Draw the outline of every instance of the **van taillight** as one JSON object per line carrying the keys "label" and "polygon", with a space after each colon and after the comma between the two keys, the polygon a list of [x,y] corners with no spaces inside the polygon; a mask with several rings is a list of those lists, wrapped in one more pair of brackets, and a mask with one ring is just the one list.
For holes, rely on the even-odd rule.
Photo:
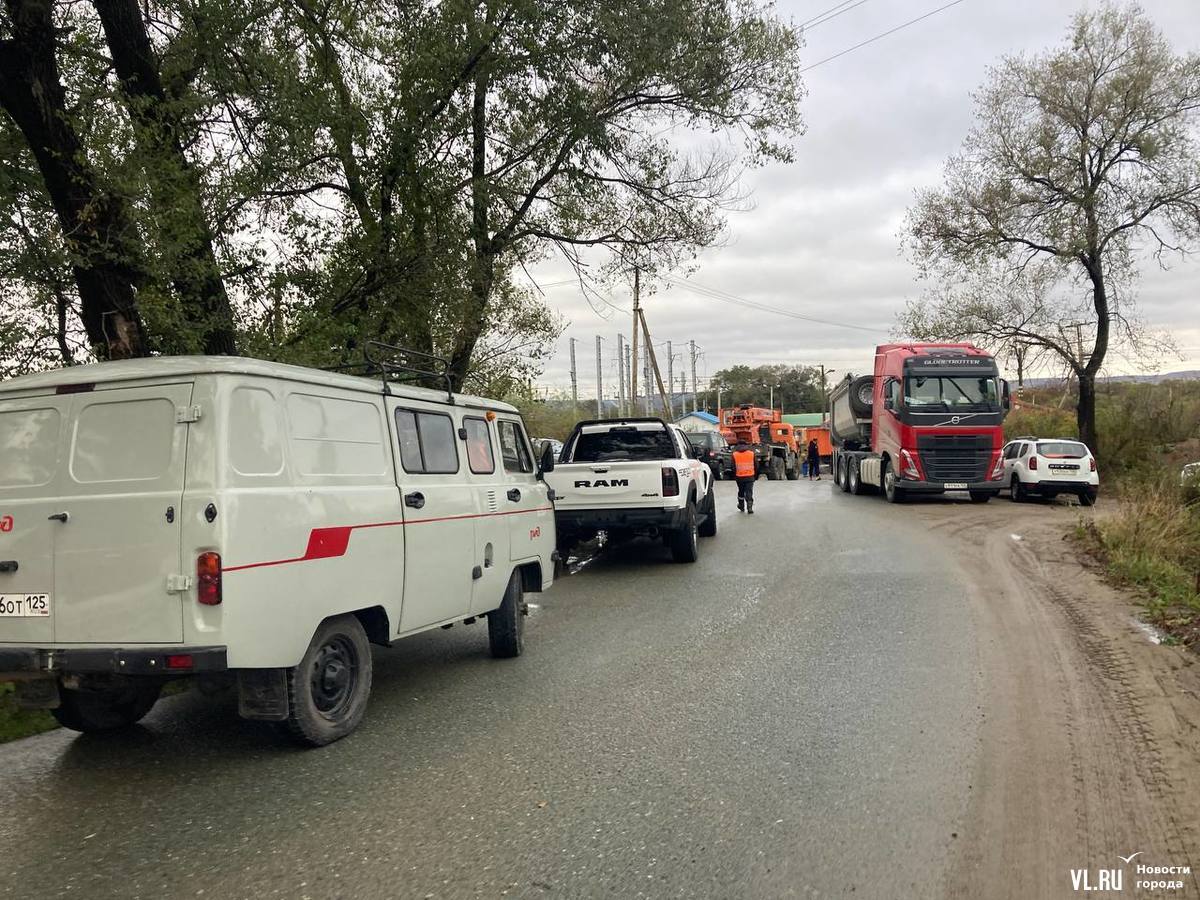
{"label": "van taillight", "polygon": [[1038,460],[1036,456],[1031,456],[1028,462],[1028,469],[1034,471],[1038,470]]}
{"label": "van taillight", "polygon": [[221,561],[220,554],[209,551],[200,554],[197,558],[197,572],[198,602],[205,605],[219,605],[222,601]]}
{"label": "van taillight", "polygon": [[668,467],[662,467],[662,496],[667,497],[678,496],[679,492],[678,474],[675,469]]}

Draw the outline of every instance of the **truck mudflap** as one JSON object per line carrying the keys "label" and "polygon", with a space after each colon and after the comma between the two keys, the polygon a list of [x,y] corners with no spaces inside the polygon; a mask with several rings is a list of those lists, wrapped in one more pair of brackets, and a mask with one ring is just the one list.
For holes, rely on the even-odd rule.
{"label": "truck mudflap", "polygon": [[194,647],[169,647],[148,649],[102,648],[40,649],[42,648],[0,647],[0,681],[51,675],[97,674],[144,675],[178,675],[227,671],[227,652],[224,646]]}

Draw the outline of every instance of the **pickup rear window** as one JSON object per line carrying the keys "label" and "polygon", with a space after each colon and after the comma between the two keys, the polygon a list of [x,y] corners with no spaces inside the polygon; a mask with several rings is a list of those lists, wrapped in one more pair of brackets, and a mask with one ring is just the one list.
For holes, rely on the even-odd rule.
{"label": "pickup rear window", "polygon": [[678,454],[667,429],[655,430],[642,430],[618,427],[607,431],[585,432],[576,438],[571,461],[577,463],[617,461],[622,460],[643,461],[675,458]]}

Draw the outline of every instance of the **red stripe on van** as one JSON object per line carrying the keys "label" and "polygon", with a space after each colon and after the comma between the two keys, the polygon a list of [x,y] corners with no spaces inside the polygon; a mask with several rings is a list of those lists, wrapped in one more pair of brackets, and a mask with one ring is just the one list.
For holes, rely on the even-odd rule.
{"label": "red stripe on van", "polygon": [[472,514],[390,522],[368,523],[349,526],[324,527],[311,529],[305,554],[299,557],[222,567],[222,572],[227,573],[249,569],[339,557],[344,556],[347,552],[351,534],[354,530],[432,523],[445,521],[507,516],[537,512],[552,511],[553,507],[548,506],[533,509],[481,514]]}

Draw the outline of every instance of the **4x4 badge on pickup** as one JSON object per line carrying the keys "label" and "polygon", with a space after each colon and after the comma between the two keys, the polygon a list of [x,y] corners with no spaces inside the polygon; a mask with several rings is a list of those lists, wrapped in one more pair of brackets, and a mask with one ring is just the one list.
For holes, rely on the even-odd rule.
{"label": "4x4 badge on pickup", "polygon": [[629,479],[598,479],[593,481],[583,480],[577,480],[573,483],[576,488],[597,487],[629,487]]}

